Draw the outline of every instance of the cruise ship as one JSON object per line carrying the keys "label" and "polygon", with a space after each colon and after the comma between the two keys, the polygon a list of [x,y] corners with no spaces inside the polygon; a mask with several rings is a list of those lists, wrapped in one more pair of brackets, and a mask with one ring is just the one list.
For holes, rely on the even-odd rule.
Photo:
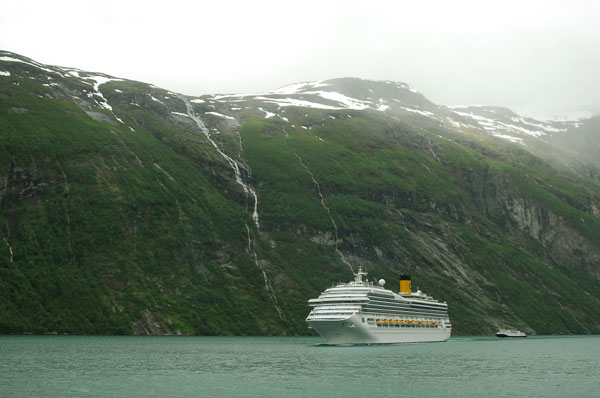
{"label": "cruise ship", "polygon": [[451,332],[451,324],[448,314],[448,307],[446,303],[441,303],[420,291],[412,292],[410,276],[401,275],[399,294],[384,288],[385,282],[382,278],[377,285],[362,278],[367,275],[360,267],[354,280],[348,283],[341,283],[324,291],[318,298],[309,300],[308,304],[313,307],[306,320],[310,327],[320,334],[328,344],[336,345],[409,343],[428,342],[442,342],[449,339]]}

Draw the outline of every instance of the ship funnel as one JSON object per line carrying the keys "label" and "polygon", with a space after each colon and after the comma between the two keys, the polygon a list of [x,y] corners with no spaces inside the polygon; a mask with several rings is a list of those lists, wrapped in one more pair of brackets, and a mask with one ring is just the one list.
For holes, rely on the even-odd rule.
{"label": "ship funnel", "polygon": [[411,294],[411,279],[409,275],[403,274],[402,274],[400,278],[400,293],[404,293]]}

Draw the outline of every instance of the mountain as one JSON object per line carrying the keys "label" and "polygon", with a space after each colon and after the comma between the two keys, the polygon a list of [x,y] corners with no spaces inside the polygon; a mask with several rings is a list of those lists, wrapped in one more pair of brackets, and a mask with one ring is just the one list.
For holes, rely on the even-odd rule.
{"label": "mountain", "polygon": [[[85,71],[43,64],[16,54],[0,51],[0,221],[3,243],[0,247],[0,333],[193,334],[290,335],[310,333],[305,324],[307,301],[335,282],[349,280],[359,264],[364,266],[373,280],[385,278],[392,287],[402,272],[413,276],[413,285],[448,303],[456,334],[488,334],[505,324],[532,333],[599,333],[600,327],[600,189],[593,173],[597,119],[545,122],[521,117],[504,108],[476,107],[451,108],[434,104],[408,84],[347,78],[295,84],[266,93],[186,96],[148,84]],[[575,165],[574,152],[586,152]]]}
{"label": "mountain", "polygon": [[456,113],[473,122],[465,127],[479,127],[493,136],[519,144],[533,154],[551,163],[557,168],[565,168],[594,180],[600,184],[600,139],[598,135],[600,125],[598,116],[593,116],[588,112],[581,112],[570,117],[555,118],[548,120],[538,120],[528,117],[521,116],[506,108],[483,106],[456,106],[451,109]]}

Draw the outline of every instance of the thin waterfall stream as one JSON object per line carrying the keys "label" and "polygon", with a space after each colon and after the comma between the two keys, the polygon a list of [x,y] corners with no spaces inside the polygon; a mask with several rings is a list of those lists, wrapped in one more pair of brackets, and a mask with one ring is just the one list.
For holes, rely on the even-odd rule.
{"label": "thin waterfall stream", "polygon": [[[301,157],[294,151],[294,154],[300,163],[303,168],[308,172],[313,182],[317,189],[317,192],[319,196],[321,205],[326,211],[329,218],[334,229],[334,238],[335,252],[339,255],[342,262],[348,266],[353,274],[354,272],[352,266],[338,247],[338,228],[336,223],[332,216],[329,208],[326,204],[319,184],[311,170],[306,165]],[[283,131],[285,135],[286,139],[286,146],[289,135],[283,126]]]}
{"label": "thin waterfall stream", "polygon": [[[255,189],[243,180],[239,163],[225,153],[212,138],[208,129],[205,125],[201,118],[196,115],[191,102],[186,97],[180,97],[186,105],[187,115],[195,122],[197,126],[216,150],[227,162],[233,170],[236,182],[242,187],[247,196],[251,196],[254,200],[254,204],[252,213],[252,217],[257,229],[260,229],[258,210],[258,199]],[[267,274],[264,269],[260,264],[255,247],[255,243],[252,238],[248,224],[246,222],[245,226],[247,231],[248,243],[248,252],[252,257],[256,266],[260,269],[264,280],[264,287],[272,302],[281,320],[286,318],[278,303],[278,301]],[[241,136],[239,137],[240,151],[240,155],[243,150]],[[247,174],[251,173],[245,168]]]}

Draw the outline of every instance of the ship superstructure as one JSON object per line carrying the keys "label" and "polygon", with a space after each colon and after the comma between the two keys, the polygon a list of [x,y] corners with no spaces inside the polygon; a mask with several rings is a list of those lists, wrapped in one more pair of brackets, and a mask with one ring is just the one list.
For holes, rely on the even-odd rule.
{"label": "ship superstructure", "polygon": [[528,336],[525,333],[513,328],[514,329],[500,329],[496,334],[497,337],[506,338],[525,338]]}
{"label": "ship superstructure", "polygon": [[448,307],[446,303],[441,303],[420,291],[412,292],[410,276],[402,275],[400,283],[400,292],[396,293],[384,288],[385,280],[380,280],[378,285],[363,279],[366,274],[360,267],[354,280],[348,283],[341,283],[324,291],[318,298],[309,300],[309,305],[313,307],[306,320],[311,328],[318,332],[330,344],[367,344],[390,343],[429,342],[447,341],[451,333],[451,325],[448,315]]}

